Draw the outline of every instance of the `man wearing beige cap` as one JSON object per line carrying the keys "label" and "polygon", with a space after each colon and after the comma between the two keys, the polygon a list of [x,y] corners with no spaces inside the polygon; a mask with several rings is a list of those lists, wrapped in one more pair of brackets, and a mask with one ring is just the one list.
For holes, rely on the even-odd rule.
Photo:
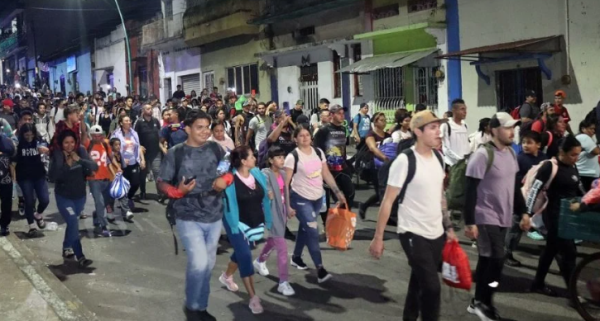
{"label": "man wearing beige cap", "polygon": [[416,113],[411,121],[410,127],[416,138],[415,146],[401,153],[393,162],[390,168],[385,194],[381,203],[375,235],[370,246],[371,255],[379,259],[383,253],[383,235],[395,201],[399,203],[398,212],[397,231],[403,249],[407,257],[412,270],[402,320],[417,320],[420,316],[423,321],[435,321],[439,319],[441,286],[437,272],[442,260],[442,252],[445,242],[457,240],[452,227],[447,211],[443,210],[443,184],[445,175],[443,158],[436,149],[441,144],[440,131],[440,124],[447,122],[447,120],[437,118],[432,112],[427,110]]}

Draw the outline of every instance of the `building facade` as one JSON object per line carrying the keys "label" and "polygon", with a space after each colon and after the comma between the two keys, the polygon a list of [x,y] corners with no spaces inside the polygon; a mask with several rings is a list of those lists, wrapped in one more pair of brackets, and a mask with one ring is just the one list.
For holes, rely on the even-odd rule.
{"label": "building facade", "polygon": [[94,93],[92,69],[92,55],[91,48],[85,48],[66,55],[63,57],[46,62],[48,69],[48,85],[50,90],[54,92],[61,92],[67,94],[70,92]]}

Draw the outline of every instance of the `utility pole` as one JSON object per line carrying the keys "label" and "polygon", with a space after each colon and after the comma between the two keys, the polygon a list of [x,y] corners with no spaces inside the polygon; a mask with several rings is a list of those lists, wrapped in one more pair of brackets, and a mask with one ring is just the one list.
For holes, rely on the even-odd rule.
{"label": "utility pole", "polygon": [[121,20],[124,33],[125,37],[126,46],[127,58],[128,70],[129,74],[128,95],[132,93],[133,89],[133,76],[132,69],[131,54],[130,43],[125,23],[121,10],[119,5],[118,0],[114,0]]}

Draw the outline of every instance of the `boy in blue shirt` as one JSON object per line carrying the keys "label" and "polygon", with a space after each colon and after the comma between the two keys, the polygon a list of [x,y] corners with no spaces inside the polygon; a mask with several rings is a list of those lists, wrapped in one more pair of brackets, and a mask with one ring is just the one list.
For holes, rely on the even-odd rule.
{"label": "boy in blue shirt", "polygon": [[[539,133],[532,131],[526,131],[522,137],[521,143],[522,147],[522,152],[517,157],[519,168],[516,179],[521,185],[529,170],[534,166],[547,159],[547,157],[541,150],[541,136]],[[521,266],[521,263],[513,257],[513,252],[518,246],[522,233],[519,225],[521,218],[521,214],[515,214],[513,217],[513,224],[506,236],[506,253],[505,264],[512,267],[516,267]]]}

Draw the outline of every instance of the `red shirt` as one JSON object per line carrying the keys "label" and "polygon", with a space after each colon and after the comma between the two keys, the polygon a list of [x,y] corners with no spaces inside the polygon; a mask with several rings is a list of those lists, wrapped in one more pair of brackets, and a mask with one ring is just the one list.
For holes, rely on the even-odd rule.
{"label": "red shirt", "polygon": [[531,130],[537,132],[541,134],[544,129],[546,125],[546,120],[544,119],[541,119],[534,121],[531,127]]}
{"label": "red shirt", "polygon": [[571,120],[568,111],[564,105],[561,106],[557,105],[553,105],[555,112],[555,113],[564,119],[565,123],[567,123]]}

